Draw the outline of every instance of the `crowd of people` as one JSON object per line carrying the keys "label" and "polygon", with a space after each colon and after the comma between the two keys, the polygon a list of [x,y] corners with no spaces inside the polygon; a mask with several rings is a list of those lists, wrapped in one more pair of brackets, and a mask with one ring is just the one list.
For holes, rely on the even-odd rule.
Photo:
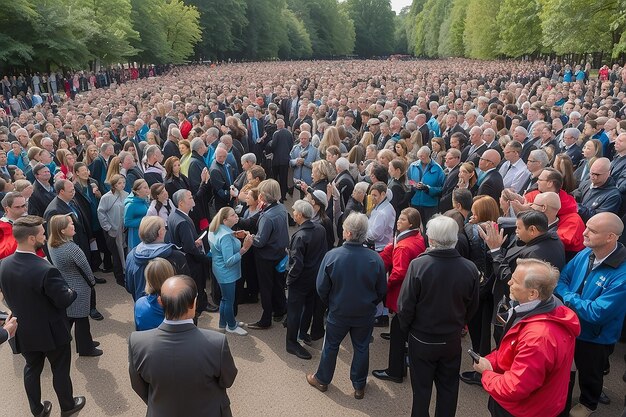
{"label": "crowd of people", "polygon": [[[0,333],[26,360],[24,384],[33,416],[49,416],[52,404],[41,400],[39,380],[45,357],[51,363],[62,414],[68,417],[85,406],[85,397],[74,397],[69,379],[71,327],[79,356],[103,355],[91,335],[90,320],[102,320],[96,297],[109,272],[133,299],[135,332],[130,336],[131,386],[156,415],[183,415],[172,395],[212,395],[206,403],[187,402],[185,416],[229,413],[227,391],[238,373],[225,336],[194,326],[205,312],[219,314],[218,332],[241,337],[282,323],[286,328],[285,351],[306,361],[313,357],[306,347],[323,338],[319,367],[305,379],[323,393],[332,382],[339,346],[349,333],[354,351],[350,375],[356,400],[365,397],[369,367],[369,346],[375,326],[390,328],[380,336],[389,341],[388,368],[370,372],[375,378],[401,384],[409,371],[413,394],[412,416],[428,416],[433,384],[437,387],[436,415],[455,416],[460,381],[482,386],[489,395],[488,411],[494,416],[588,416],[610,399],[603,390],[603,376],[610,371],[611,353],[621,337],[626,309],[626,252],[622,230],[626,208],[626,70],[615,64],[597,77],[587,71],[572,77],[570,66],[561,62],[444,60],[440,61],[384,61],[276,62],[174,67],[156,77],[119,80],[108,76],[100,88],[83,88],[81,93],[42,99],[42,92],[57,93],[50,78],[5,78],[0,113],[0,187],[3,215],[0,226],[0,286],[10,312]],[[238,305],[260,302],[262,312],[254,324],[237,321]],[[475,369],[461,371],[461,340],[469,334]],[[184,360],[178,369],[160,369],[173,345]],[[580,399],[572,405],[572,390],[578,379]],[[23,269],[37,267],[41,274],[23,274]],[[202,352],[189,350],[190,344],[208,347]]]}

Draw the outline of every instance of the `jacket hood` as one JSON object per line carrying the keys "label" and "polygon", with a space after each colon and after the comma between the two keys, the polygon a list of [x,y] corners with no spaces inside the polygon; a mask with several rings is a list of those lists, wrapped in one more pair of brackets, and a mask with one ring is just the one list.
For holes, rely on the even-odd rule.
{"label": "jacket hood", "polygon": [[136,247],[134,256],[138,264],[146,264],[150,260],[159,257],[167,258],[171,253],[174,248],[175,250],[175,245],[168,243],[156,243],[148,244],[141,242]]}
{"label": "jacket hood", "polygon": [[124,202],[125,206],[127,206],[134,203],[142,203],[146,205],[148,205],[148,204],[147,200],[142,198],[138,197],[131,193],[126,198]]}
{"label": "jacket hood", "polygon": [[576,201],[573,196],[569,195],[566,191],[560,189],[559,195],[561,203],[561,207],[557,214],[558,217],[564,216],[564,215],[572,213],[578,213],[578,206]]}
{"label": "jacket hood", "polygon": [[[552,295],[550,299],[541,303],[534,309],[518,321],[524,321],[525,323],[547,321],[557,324],[567,330],[573,337],[577,337],[580,333],[580,322],[575,312],[569,308],[565,307],[561,301],[553,295]],[[513,326],[517,325],[517,320]]]}

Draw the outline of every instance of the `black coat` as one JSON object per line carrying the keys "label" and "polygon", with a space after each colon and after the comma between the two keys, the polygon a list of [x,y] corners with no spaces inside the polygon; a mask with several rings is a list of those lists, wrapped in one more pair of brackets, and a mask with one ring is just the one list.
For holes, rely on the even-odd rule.
{"label": "black coat", "polygon": [[450,171],[447,176],[442,187],[439,204],[439,210],[442,214],[453,208],[452,203],[452,194],[458,183],[458,179],[460,164],[459,164]]}
{"label": "black coat", "polygon": [[178,145],[172,141],[168,139],[163,146],[163,151],[162,149],[163,157],[163,161],[165,161],[170,157],[174,156],[180,159],[181,158],[181,154]]}
{"label": "black coat", "polygon": [[202,181],[201,178],[202,169],[206,168],[206,164],[204,158],[195,151],[193,151],[190,162],[188,172],[188,177],[190,190],[194,196],[197,193]]}
{"label": "black coat", "polygon": [[91,259],[90,239],[92,238],[92,232],[90,224],[90,213],[86,213],[77,202],[73,200],[74,207],[78,214],[78,217],[69,205],[58,197],[55,197],[48,206],[43,216],[47,223],[47,231],[49,237],[49,220],[55,215],[62,215],[71,214],[74,222],[76,234],[74,236],[73,240],[81,249],[84,253],[87,259]]}
{"label": "black coat", "polygon": [[307,291],[314,291],[315,285],[318,270],[322,260],[327,251],[326,235],[326,231],[321,224],[308,220],[300,226],[296,232],[292,235],[289,248],[289,258],[288,271],[286,279],[286,284],[290,287],[296,288]]}
{"label": "black coat", "polygon": [[570,148],[566,149],[565,148],[565,147],[561,149],[561,153],[562,152],[566,154],[571,158],[573,166],[576,167],[579,165],[583,157],[582,152],[582,150],[578,144],[574,143]]}
{"label": "black coat", "polygon": [[97,181],[99,189],[102,195],[103,195],[111,189],[105,183],[108,167],[108,163],[102,155],[98,155],[98,156],[93,162],[90,167],[91,174],[90,177]]}
{"label": "black coat", "polygon": [[34,181],[33,192],[31,196],[28,201],[28,214],[35,215],[43,217],[47,207],[50,203],[57,195],[53,191],[49,191],[45,190],[43,186],[37,181]]}
{"label": "black coat", "polygon": [[290,160],[290,152],[293,146],[293,135],[285,128],[276,131],[272,138],[266,146],[266,153],[273,153],[272,166],[288,165]]}
{"label": "black coat", "polygon": [[500,196],[504,188],[502,176],[500,174],[497,170],[498,169],[494,169],[488,173],[479,186],[476,195],[488,195],[492,197],[495,201],[499,203]]}
{"label": "black coat", "polygon": [[220,164],[215,159],[211,165],[210,174],[210,182],[216,204],[216,208],[220,208],[226,206],[230,206],[232,199],[229,192],[230,187],[236,178],[233,168],[228,163]]}
{"label": "black coat", "polygon": [[483,154],[488,148],[486,143],[484,143],[476,149],[471,155],[469,154],[471,147],[471,145],[465,147],[461,155],[461,162],[471,162],[477,167],[480,158]]}
{"label": "black coat", "polygon": [[15,316],[19,318],[19,325],[15,337],[11,342],[15,353],[52,351],[70,342],[71,338],[67,321],[66,309],[77,298],[77,293],[68,287],[59,270],[47,261],[34,254],[26,253],[16,253],[0,261],[0,285],[7,305]]}
{"label": "black coat", "polygon": [[202,277],[204,270],[203,265],[208,264],[208,257],[194,243],[199,237],[192,219],[177,209],[170,213],[167,223],[168,229],[168,233],[170,242],[177,246],[185,255],[191,276],[198,282]]}
{"label": "black coat", "polygon": [[143,179],[144,175],[140,168],[136,166],[128,170],[126,174],[126,178],[125,191],[130,193],[134,184],[135,181],[139,179]]}
{"label": "black coat", "polygon": [[164,183],[166,189],[170,197],[171,198],[175,192],[181,189],[186,189],[190,190],[190,186],[188,178],[181,173],[180,172],[179,177],[172,176],[171,178],[167,178]]}

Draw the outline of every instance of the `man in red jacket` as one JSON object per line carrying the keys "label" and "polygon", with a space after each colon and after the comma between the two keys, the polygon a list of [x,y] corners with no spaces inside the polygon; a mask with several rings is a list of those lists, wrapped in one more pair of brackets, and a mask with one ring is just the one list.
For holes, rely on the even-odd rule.
{"label": "man in red jacket", "polygon": [[482,385],[490,395],[488,407],[493,417],[519,416],[530,417],[555,417],[563,411],[566,404],[571,366],[573,361],[575,341],[580,332],[580,323],[575,313],[564,305],[552,294],[559,278],[559,271],[548,263],[534,259],[518,259],[516,268],[509,282],[511,300],[513,306],[501,317],[506,320],[503,337],[499,349],[479,360],[473,369],[482,374]]}
{"label": "man in red jacket", "polygon": [[0,259],[3,259],[14,253],[17,247],[17,242],[13,236],[12,232],[13,226],[13,222],[24,215],[27,210],[27,204],[25,199],[19,192],[9,192],[3,197],[1,204],[6,214],[0,219]]}

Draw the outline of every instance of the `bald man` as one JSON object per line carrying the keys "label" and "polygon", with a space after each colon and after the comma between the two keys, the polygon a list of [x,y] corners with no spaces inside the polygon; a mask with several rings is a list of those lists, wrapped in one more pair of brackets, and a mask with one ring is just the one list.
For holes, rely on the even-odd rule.
{"label": "bald man", "polygon": [[478,167],[482,172],[478,178],[479,189],[478,187],[477,195],[490,195],[496,202],[499,201],[501,193],[504,188],[502,175],[496,169],[501,160],[500,154],[495,149],[487,149],[479,159]]}
{"label": "bald man", "polygon": [[616,186],[615,181],[610,175],[610,162],[608,158],[598,158],[590,168],[590,178],[586,180],[572,193],[578,203],[578,212],[584,221],[588,220],[597,213],[606,212],[617,213],[620,207],[622,202],[620,193]]}
{"label": "bald man", "polygon": [[543,212],[548,218],[549,228],[555,230],[563,244],[567,261],[571,260],[576,254],[585,248],[583,241],[583,233],[585,228],[585,224],[577,213],[573,212],[568,212],[562,213],[559,217],[557,214],[561,208],[561,200],[558,194],[550,191],[538,194],[531,205],[532,209]]}
{"label": "bald man", "polygon": [[588,221],[583,235],[586,248],[575,256],[562,271],[555,293],[562,299],[565,304],[577,313],[581,323],[581,333],[577,338],[575,352],[575,361],[579,374],[580,397],[577,405],[570,410],[570,417],[587,416],[596,409],[602,391],[603,374],[611,347],[619,338],[626,310],[626,249],[618,240],[625,226],[617,215],[607,212],[594,214]]}
{"label": "bald man", "polygon": [[132,333],[129,339],[129,371],[132,388],[148,406],[147,414],[154,416],[185,416],[190,417],[232,415],[229,406],[230,402],[226,391],[234,382],[237,370],[226,339],[224,335],[211,330],[197,328],[193,323],[196,307],[197,288],[193,279],[184,275],[179,275],[167,279],[161,288],[161,293],[158,299],[164,310],[165,319],[159,327],[151,330]]}

